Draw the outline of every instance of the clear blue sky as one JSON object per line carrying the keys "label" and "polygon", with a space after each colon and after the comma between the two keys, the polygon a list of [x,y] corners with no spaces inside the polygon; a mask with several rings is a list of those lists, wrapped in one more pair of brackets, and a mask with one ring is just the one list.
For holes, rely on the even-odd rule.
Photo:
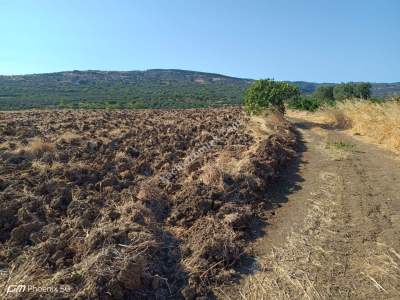
{"label": "clear blue sky", "polygon": [[357,81],[391,82],[400,81],[400,0],[313,0],[307,1],[229,0],[146,0],[139,1],[99,0],[0,0],[0,74],[26,74],[78,69],[125,70],[140,70],[154,68],[176,68],[220,73],[239,77],[256,78],[272,77],[279,80],[302,80],[322,82]]}

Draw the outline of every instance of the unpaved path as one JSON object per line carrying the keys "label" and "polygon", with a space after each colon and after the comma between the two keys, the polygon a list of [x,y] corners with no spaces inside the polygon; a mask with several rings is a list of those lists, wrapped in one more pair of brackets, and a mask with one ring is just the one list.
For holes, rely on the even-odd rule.
{"label": "unpaved path", "polygon": [[392,154],[376,147],[359,141],[338,131],[319,124],[299,119],[294,119],[303,143],[303,148],[295,165],[270,195],[277,202],[281,202],[282,206],[269,218],[265,236],[258,241],[255,248],[258,259],[256,269],[252,274],[244,278],[239,286],[217,291],[220,298],[243,299],[400,299],[400,161]]}

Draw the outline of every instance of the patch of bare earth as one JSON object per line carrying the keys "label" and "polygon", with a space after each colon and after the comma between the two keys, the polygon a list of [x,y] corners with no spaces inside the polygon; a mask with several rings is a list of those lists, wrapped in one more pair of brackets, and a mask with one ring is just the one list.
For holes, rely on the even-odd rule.
{"label": "patch of bare earth", "polygon": [[[254,232],[271,204],[264,196],[266,189],[276,178],[292,154],[295,141],[291,125],[280,117],[272,116],[265,119],[250,119],[238,108],[196,110],[34,111],[0,113],[0,297],[11,299],[193,299],[213,296],[212,288],[235,278],[242,258],[249,254],[248,246],[255,236]],[[46,291],[22,289],[7,293],[8,288],[17,286],[56,287],[57,291]]]}
{"label": "patch of bare earth", "polygon": [[[285,202],[270,221],[266,236],[259,240],[255,248],[258,258],[252,269],[252,274],[244,278],[239,285],[218,289],[218,296],[224,299],[398,299],[400,294],[400,200],[398,192],[400,191],[400,166],[393,154],[354,139],[322,123],[312,122],[299,118],[294,120],[304,139],[304,151],[299,158],[296,185],[289,191],[272,193],[277,200]],[[289,183],[283,180],[280,184],[284,186]]]}

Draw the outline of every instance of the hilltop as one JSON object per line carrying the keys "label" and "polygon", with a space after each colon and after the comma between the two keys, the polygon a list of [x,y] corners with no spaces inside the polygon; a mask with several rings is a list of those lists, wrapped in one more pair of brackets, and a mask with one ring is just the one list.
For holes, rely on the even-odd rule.
{"label": "hilltop", "polygon": [[[174,69],[152,69],[144,71],[71,71],[41,74],[6,76],[0,76],[0,109],[23,109],[49,107],[80,107],[84,108],[103,107],[153,108],[177,108],[202,107],[228,105],[237,105],[241,103],[244,91],[252,81],[252,79],[237,78],[218,74]],[[373,83],[372,88],[373,96],[380,97],[386,94],[400,93],[400,83]],[[303,93],[312,93],[320,83],[297,81],[292,83],[297,85]]]}

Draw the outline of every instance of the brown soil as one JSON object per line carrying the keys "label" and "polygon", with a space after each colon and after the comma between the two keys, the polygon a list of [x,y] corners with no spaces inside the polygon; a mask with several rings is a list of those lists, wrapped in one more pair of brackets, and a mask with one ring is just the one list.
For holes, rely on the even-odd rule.
{"label": "brown soil", "polygon": [[[261,122],[262,128],[257,130],[239,108],[224,109],[151,111],[37,111],[0,113],[0,297],[14,299],[170,299],[212,297],[212,287],[231,280],[235,275],[242,258],[248,254],[248,244],[255,236],[255,228],[261,224],[261,218],[271,204],[264,196],[267,187],[274,181],[292,153],[295,140],[290,124],[279,117]],[[17,293],[6,293],[8,286],[22,284],[49,287],[69,286],[70,292],[45,293],[28,291]]]}
{"label": "brown soil", "polygon": [[400,162],[396,159],[396,155],[351,137],[338,130],[325,125],[301,119],[293,119],[303,138],[303,150],[286,176],[270,193],[270,197],[281,206],[269,220],[271,226],[267,227],[267,234],[256,243],[255,250],[258,257],[257,262],[248,270],[254,273],[243,279],[240,285],[218,289],[220,298],[227,299],[236,299],[238,294],[243,299],[400,299]]}

